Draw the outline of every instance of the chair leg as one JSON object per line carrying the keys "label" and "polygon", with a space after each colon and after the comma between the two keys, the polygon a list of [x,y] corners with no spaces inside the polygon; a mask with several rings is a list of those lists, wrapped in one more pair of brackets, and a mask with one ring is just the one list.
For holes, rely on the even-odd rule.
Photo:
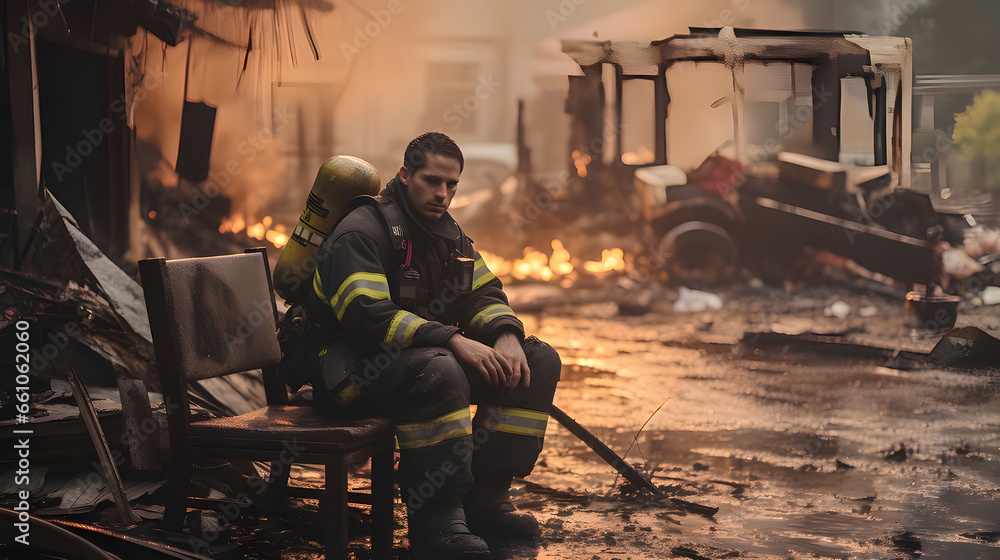
{"label": "chair leg", "polygon": [[325,543],[326,555],[327,560],[346,560],[348,549],[348,500],[347,469],[340,456],[327,462],[325,466],[325,487],[320,505],[321,525]]}
{"label": "chair leg", "polygon": [[287,488],[292,465],[277,460],[271,462],[264,499],[264,503],[270,505],[278,505],[283,503],[287,497]]}
{"label": "chair leg", "polygon": [[191,493],[191,485],[192,467],[189,463],[182,465],[171,465],[168,471],[168,482],[166,490],[165,507],[163,526],[166,531],[179,533],[183,531],[183,527],[186,516],[188,498]]}
{"label": "chair leg", "polygon": [[372,528],[372,546],[373,556],[379,559],[390,558],[393,542],[393,513],[394,501],[393,468],[394,450],[389,449],[373,456],[371,460],[372,494],[372,512],[371,516]]}

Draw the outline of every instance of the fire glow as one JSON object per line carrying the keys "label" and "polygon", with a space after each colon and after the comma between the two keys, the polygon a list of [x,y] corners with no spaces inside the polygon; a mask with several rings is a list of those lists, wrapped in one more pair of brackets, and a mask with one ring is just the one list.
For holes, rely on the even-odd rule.
{"label": "fire glow", "polygon": [[[570,287],[580,277],[580,259],[574,259],[559,239],[552,239],[551,244],[552,251],[550,255],[529,246],[524,249],[522,258],[511,260],[484,251],[480,252],[491,271],[499,277],[521,281],[534,280],[545,282],[557,282],[564,287]],[[604,250],[600,261],[582,261],[582,270],[591,275],[600,277],[613,272],[623,272],[625,267],[624,251],[618,247]]]}
{"label": "fire glow", "polygon": [[571,154],[574,161],[574,166],[580,178],[587,178],[588,170],[587,166],[591,163],[591,156],[579,150],[573,150]]}
{"label": "fire glow", "polygon": [[234,215],[224,219],[219,228],[220,233],[229,233],[238,234],[245,231],[246,235],[251,238],[259,240],[266,240],[272,244],[277,248],[282,248],[288,242],[288,236],[284,226],[280,224],[275,225],[274,229],[270,229],[274,219],[270,216],[265,216],[262,221],[248,226],[244,218],[239,215]]}
{"label": "fire glow", "polygon": [[620,272],[624,271],[624,254],[623,249],[617,248],[607,249],[602,251],[602,261],[588,261],[584,263],[584,269],[593,274],[598,274],[613,271]]}

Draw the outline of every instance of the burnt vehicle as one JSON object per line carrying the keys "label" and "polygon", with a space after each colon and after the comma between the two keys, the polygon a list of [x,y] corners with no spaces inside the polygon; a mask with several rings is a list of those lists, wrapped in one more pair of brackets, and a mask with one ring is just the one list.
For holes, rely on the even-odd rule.
{"label": "burnt vehicle", "polygon": [[961,246],[968,220],[940,210],[939,154],[948,149],[948,140],[926,133],[914,158],[912,43],[907,38],[820,31],[772,31],[725,28],[690,28],[690,33],[658,41],[563,41],[562,48],[582,69],[581,76],[570,76],[566,110],[571,118],[571,178],[561,204],[574,213],[601,210],[612,228],[638,228],[653,264],[673,283],[711,287],[731,280],[743,266],[765,267],[808,246],[844,256],[869,269],[908,284],[938,282],[942,241]]}

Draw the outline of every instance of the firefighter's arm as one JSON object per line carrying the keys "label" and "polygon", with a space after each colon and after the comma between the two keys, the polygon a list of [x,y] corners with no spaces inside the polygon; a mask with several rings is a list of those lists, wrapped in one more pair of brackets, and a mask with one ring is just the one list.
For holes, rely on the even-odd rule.
{"label": "firefighter's arm", "polygon": [[493,275],[480,255],[475,253],[475,264],[473,276],[473,291],[462,298],[460,306],[460,324],[467,336],[491,346],[509,365],[509,373],[503,386],[506,392],[513,391],[519,384],[530,385],[530,372],[522,347],[524,336],[523,325],[510,308],[500,280]]}
{"label": "firefighter's arm", "polygon": [[516,336],[519,342],[525,338],[523,325],[510,307],[507,298],[502,289],[502,283],[489,269],[481,256],[475,251],[475,262],[472,291],[460,298],[458,313],[459,324],[465,336],[489,345],[494,345],[502,333],[508,332]]}
{"label": "firefighter's arm", "polygon": [[457,329],[435,321],[428,321],[411,312],[401,309],[391,301],[388,280],[380,258],[378,242],[367,233],[356,231],[347,231],[334,240],[330,257],[321,260],[313,279],[313,290],[323,305],[328,306],[346,332],[364,337],[377,346],[397,345],[403,347],[443,346]]}

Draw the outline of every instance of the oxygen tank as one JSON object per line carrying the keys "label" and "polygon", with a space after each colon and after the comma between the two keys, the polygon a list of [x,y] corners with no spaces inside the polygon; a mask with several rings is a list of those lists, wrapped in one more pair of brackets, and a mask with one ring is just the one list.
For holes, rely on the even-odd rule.
{"label": "oxygen tank", "polygon": [[324,162],[320,167],[300,218],[280,256],[273,273],[273,283],[275,291],[290,304],[305,302],[308,291],[312,285],[313,275],[318,260],[316,254],[320,246],[342,216],[352,198],[358,195],[377,195],[381,187],[381,179],[376,169],[364,160],[350,156],[334,156]]}

